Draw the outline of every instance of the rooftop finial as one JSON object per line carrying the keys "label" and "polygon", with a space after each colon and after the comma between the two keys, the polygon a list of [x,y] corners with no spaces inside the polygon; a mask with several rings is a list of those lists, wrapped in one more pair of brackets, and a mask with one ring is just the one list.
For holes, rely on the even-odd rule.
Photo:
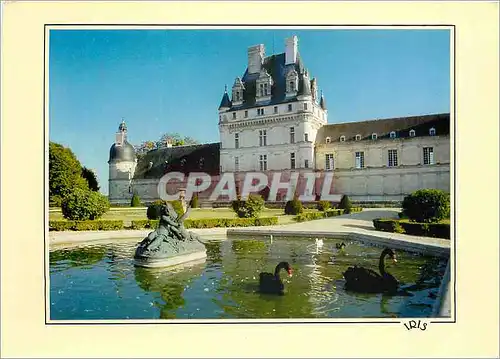
{"label": "rooftop finial", "polygon": [[224,92],[227,93],[227,85],[226,83]]}

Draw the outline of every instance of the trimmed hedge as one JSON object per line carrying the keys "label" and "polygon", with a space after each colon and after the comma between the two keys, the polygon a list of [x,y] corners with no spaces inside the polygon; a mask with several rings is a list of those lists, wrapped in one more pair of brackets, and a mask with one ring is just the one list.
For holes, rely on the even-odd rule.
{"label": "trimmed hedge", "polygon": [[[305,212],[294,217],[294,221],[301,222],[320,219],[336,216],[339,216],[344,214],[344,209],[330,209],[325,211],[311,212]],[[363,208],[357,207],[351,207],[351,213],[357,212],[361,212]]]}
{"label": "trimmed hedge", "polygon": [[322,200],[317,203],[317,209],[320,211],[324,211],[328,210],[332,207],[330,202],[328,201]]}
{"label": "trimmed hedge", "polygon": [[402,220],[388,219],[374,219],[373,222],[374,226],[377,230],[395,233],[403,233],[411,235],[432,237],[450,239],[450,224],[446,223],[424,223],[410,222]]}
{"label": "trimmed hedge", "polygon": [[49,231],[79,231],[102,230],[120,230],[124,228],[123,220],[87,220],[83,221],[65,220],[54,220],[49,222]]}
{"label": "trimmed hedge", "polygon": [[[274,225],[278,224],[278,217],[261,217],[259,218],[217,218],[195,219],[186,219],[183,223],[186,228],[205,228],[228,227],[242,227],[257,226]],[[159,220],[132,220],[132,229],[156,228],[158,224]]]}

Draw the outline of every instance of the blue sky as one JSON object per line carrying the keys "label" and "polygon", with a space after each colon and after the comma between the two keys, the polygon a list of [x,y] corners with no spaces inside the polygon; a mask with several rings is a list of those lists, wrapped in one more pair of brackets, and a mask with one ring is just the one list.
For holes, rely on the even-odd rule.
{"label": "blue sky", "polygon": [[329,123],[359,121],[373,119],[446,112],[450,112],[450,34],[448,30],[416,30],[402,29],[380,30],[367,29],[337,30],[333,29],[315,30],[272,29],[266,30],[153,30],[52,30],[50,34],[49,85],[50,140],[70,147],[83,165],[96,170],[102,193],[107,193],[109,150],[122,117],[127,122],[129,143],[137,144],[146,140],[156,140],[165,132],[175,132],[192,137],[202,142],[218,142],[218,108],[226,83],[230,89],[236,76],[242,76],[247,66],[247,47],[261,43],[265,45],[266,55],[284,52],[284,42],[287,37],[297,34],[299,51],[311,77],[316,77],[319,89],[323,90],[329,113]]}

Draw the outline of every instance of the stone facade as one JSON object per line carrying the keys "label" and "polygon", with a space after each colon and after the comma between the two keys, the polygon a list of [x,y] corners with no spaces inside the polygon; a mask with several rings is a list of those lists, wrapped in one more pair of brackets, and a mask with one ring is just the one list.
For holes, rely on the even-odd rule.
{"label": "stone facade", "polygon": [[[450,191],[450,115],[446,113],[345,123],[328,124],[328,113],[324,96],[318,96],[318,81],[311,78],[300,57],[297,37],[292,37],[285,40],[285,53],[266,57],[263,45],[249,47],[247,69],[243,76],[235,79],[229,96],[226,88],[219,106],[219,124],[220,142],[195,146],[184,146],[151,151],[138,161],[130,152],[131,147],[126,140],[126,127],[123,122],[110,151],[109,172],[109,197],[112,204],[128,204],[135,191],[146,204],[159,198],[158,185],[161,177],[168,172],[181,172],[187,175],[192,172],[210,173],[213,182],[210,188],[199,194],[200,200],[211,201],[210,194],[224,172],[236,172],[237,186],[241,186],[246,172],[265,172],[270,180],[275,171],[283,172],[283,178],[290,177],[292,173],[314,171],[320,176],[333,171],[333,193],[349,195],[354,201],[399,201],[412,191],[423,188],[434,188]],[[316,196],[320,194],[320,184],[315,184],[313,191]],[[305,188],[305,183],[299,181],[298,189]],[[186,187],[186,181],[175,186]]]}

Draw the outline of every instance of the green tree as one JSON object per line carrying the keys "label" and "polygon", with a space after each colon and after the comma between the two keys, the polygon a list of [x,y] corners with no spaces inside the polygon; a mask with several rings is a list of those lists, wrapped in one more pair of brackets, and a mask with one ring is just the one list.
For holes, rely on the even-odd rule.
{"label": "green tree", "polygon": [[402,206],[403,210],[403,216],[407,216],[410,220],[418,222],[424,222],[428,223],[437,222],[445,218],[449,218],[450,214],[450,197],[449,193],[435,189],[422,189],[414,192],[404,198]]}
{"label": "green tree", "polygon": [[72,151],[68,148],[53,142],[49,142],[49,198],[51,205],[60,206],[63,199],[75,189],[88,189],[88,183],[82,176],[82,166]]}
{"label": "green tree", "polygon": [[93,191],[99,191],[100,187],[99,188],[97,177],[94,171],[89,169],[83,166],[81,176],[87,181],[89,189]]}
{"label": "green tree", "polygon": [[109,210],[110,205],[107,197],[100,193],[86,189],[76,188],[69,194],[62,199],[61,210],[64,217],[71,220],[93,220],[98,219]]}

